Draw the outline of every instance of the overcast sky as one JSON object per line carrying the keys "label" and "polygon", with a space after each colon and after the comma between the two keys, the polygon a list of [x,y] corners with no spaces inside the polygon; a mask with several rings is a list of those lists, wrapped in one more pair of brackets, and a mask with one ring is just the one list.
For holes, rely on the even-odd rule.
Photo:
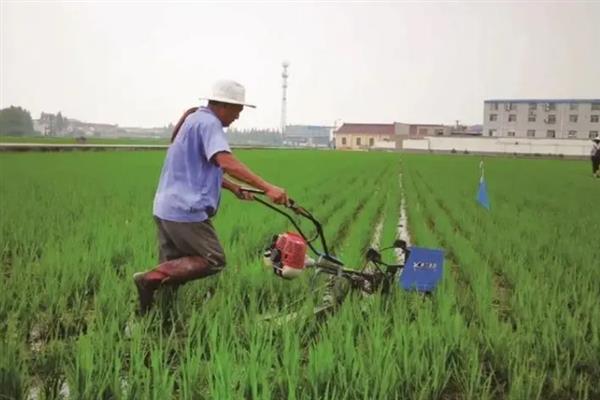
{"label": "overcast sky", "polygon": [[281,103],[281,62],[289,59],[288,123],[332,125],[338,119],[347,122],[388,122],[452,123],[457,119],[467,124],[482,122],[484,98],[600,98],[600,2],[428,3],[254,3],[79,2],[75,3],[1,1],[1,59],[0,106],[18,105],[30,110],[34,119],[44,112],[62,112],[65,116],[91,122],[117,123],[122,126],[161,126],[176,121],[184,109],[198,104],[216,78],[233,78],[246,86],[248,101],[255,102],[259,108],[243,110],[237,127],[279,127]]}

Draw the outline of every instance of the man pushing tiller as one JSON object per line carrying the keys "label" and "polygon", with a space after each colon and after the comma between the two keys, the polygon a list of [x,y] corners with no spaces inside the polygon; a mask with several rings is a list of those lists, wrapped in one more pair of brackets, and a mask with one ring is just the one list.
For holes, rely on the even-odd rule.
{"label": "man pushing tiller", "polygon": [[241,190],[239,185],[223,177],[224,173],[263,191],[275,204],[288,204],[288,198],[285,190],[267,182],[253,172],[232,154],[223,130],[236,120],[245,106],[255,108],[245,102],[245,88],[238,83],[231,81],[218,81],[213,87],[213,94],[206,98],[209,104],[205,107],[191,108],[185,112],[174,129],[161,174],[154,201],[153,212],[158,231],[159,253],[159,265],[150,271],[134,273],[133,278],[138,291],[141,315],[147,313],[152,304],[155,291],[162,285],[176,285],[215,274],[221,271],[226,265],[225,255],[210,219],[216,214],[219,205],[222,186],[243,200],[252,200],[252,194]]}

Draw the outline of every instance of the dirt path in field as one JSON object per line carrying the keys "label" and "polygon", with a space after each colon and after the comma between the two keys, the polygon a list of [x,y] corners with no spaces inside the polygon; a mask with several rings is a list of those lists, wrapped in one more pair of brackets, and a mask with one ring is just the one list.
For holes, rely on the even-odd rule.
{"label": "dirt path in field", "polygon": [[[410,234],[408,230],[408,219],[406,209],[406,204],[403,192],[402,183],[402,175],[400,172],[398,183],[400,189],[401,203],[399,213],[399,219],[397,223],[397,233],[396,238],[404,240],[409,247],[411,243]],[[377,222],[370,245],[374,249],[380,249],[381,235],[386,217],[384,214],[385,210],[385,204],[384,204],[381,212],[378,216]],[[394,249],[397,262],[402,263],[404,262],[404,252],[400,249]]]}
{"label": "dirt path in field", "polygon": [[[408,219],[406,209],[406,203],[403,192],[402,181],[402,175],[400,172],[399,177],[398,184],[400,188],[401,203],[399,213],[399,219],[397,223],[397,238],[403,240],[410,246],[411,242],[410,234],[408,228]],[[378,221],[375,229],[370,246],[376,249],[380,247],[381,235],[386,218],[382,211],[378,217]],[[404,252],[400,249],[395,249],[396,258],[398,262],[404,262]]]}
{"label": "dirt path in field", "polygon": [[373,235],[370,245],[373,248],[378,248],[380,244],[382,229],[383,231],[384,220],[384,216],[380,215],[376,226]]}
{"label": "dirt path in field", "polygon": [[[399,175],[399,182],[401,201],[399,216],[399,219],[397,227],[397,238],[405,241],[408,247],[412,244],[410,234],[408,228],[408,215],[406,209],[406,202],[404,194],[404,188],[402,182],[402,172]],[[404,252],[400,249],[395,249],[397,261],[403,263],[404,263]]]}

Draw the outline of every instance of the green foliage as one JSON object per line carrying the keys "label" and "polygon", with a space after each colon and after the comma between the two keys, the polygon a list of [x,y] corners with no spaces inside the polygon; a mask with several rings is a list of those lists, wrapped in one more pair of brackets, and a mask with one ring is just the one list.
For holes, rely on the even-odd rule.
{"label": "green foliage", "polygon": [[600,188],[588,174],[587,163],[574,161],[524,160],[509,160],[494,158],[486,160],[486,177],[493,208],[489,213],[475,203],[479,158],[469,157],[427,157],[411,155],[404,158],[404,170],[410,225],[414,227],[417,241],[436,243],[447,250],[448,274],[458,285],[457,309],[470,323],[469,337],[479,348],[480,378],[463,377],[461,384],[469,394],[485,385],[499,396],[511,398],[596,398],[600,393],[594,384],[600,377],[600,343],[598,339],[600,312],[597,306],[597,299],[600,292],[600,272],[597,267],[600,253],[597,241],[600,214],[593,212],[600,197]]}
{"label": "green foliage", "polygon": [[9,106],[11,107],[5,108],[0,110],[0,135],[26,136],[35,134],[33,126],[33,123],[30,112],[20,107]]}
{"label": "green foliage", "polygon": [[[496,158],[486,161],[486,175],[493,208],[489,213],[475,204],[479,159],[465,156],[404,155],[388,153],[353,153],[306,151],[239,151],[238,156],[264,177],[288,189],[290,195],[322,221],[333,252],[351,267],[362,268],[362,253],[371,243],[381,221],[380,246],[391,244],[396,235],[402,193],[405,198],[413,244],[446,249],[446,267],[443,281],[432,298],[397,290],[387,297],[351,295],[330,318],[318,321],[311,314],[321,295],[323,281],[308,275],[292,282],[279,279],[261,265],[261,250],[273,234],[293,229],[287,221],[257,203],[239,201],[225,191],[215,225],[228,257],[228,266],[222,274],[182,286],[174,296],[162,292],[156,308],[145,318],[135,317],[136,296],[131,273],[153,267],[156,259],[155,231],[150,207],[165,152],[42,153],[0,154],[0,270],[0,397],[26,398],[33,392],[44,398],[60,398],[67,389],[72,398],[117,399],[227,399],[232,398],[277,399],[410,399],[497,398],[528,399],[599,398],[600,334],[598,247],[594,241],[600,221],[595,209],[600,189],[589,176],[587,163],[577,161],[511,160]],[[295,317],[265,322],[263,316],[291,314]]]}

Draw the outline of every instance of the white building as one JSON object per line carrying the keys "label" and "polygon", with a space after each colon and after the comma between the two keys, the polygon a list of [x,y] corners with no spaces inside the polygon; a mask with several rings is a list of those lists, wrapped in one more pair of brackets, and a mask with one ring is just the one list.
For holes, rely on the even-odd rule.
{"label": "white building", "polygon": [[600,99],[498,99],[484,101],[484,119],[483,136],[496,137],[542,138],[573,139],[587,139],[598,136],[600,129]]}

